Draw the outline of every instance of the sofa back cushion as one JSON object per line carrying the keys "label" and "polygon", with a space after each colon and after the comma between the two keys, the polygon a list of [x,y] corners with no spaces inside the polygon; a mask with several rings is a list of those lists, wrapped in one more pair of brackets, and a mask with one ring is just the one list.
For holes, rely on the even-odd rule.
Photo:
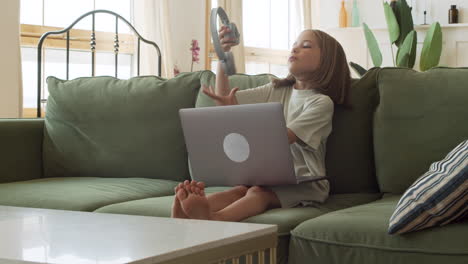
{"label": "sofa back cushion", "polygon": [[419,177],[429,169],[430,164],[441,159],[460,142],[467,138],[468,132],[468,103],[468,68],[437,68],[424,72],[418,72],[411,69],[395,68],[385,68],[378,74],[378,85],[380,96],[380,102],[374,117],[374,139],[376,172],[380,189],[384,192],[395,193],[402,193]]}
{"label": "sofa back cushion", "polygon": [[375,173],[374,158],[372,136],[372,118],[379,99],[376,81],[380,68],[372,68],[362,78],[353,80],[349,93],[349,106],[335,106],[332,128],[332,132],[327,140],[326,161],[326,167],[327,173],[330,179],[331,193],[344,193],[375,192],[379,191],[377,184]]}
{"label": "sofa back cushion", "polygon": [[[335,107],[335,111],[333,121],[333,130],[327,142],[327,150],[326,163],[327,173],[330,178],[332,194],[333,193],[378,192],[375,174],[373,155],[372,136],[372,120],[373,112],[378,102],[378,93],[376,83],[376,78],[379,68],[375,68],[370,70],[362,79],[354,80],[350,92],[350,98],[351,108]],[[230,87],[238,87],[242,90],[259,86],[269,83],[273,75],[267,74],[253,75],[237,74],[229,77]],[[212,99],[208,97],[200,91],[196,105],[198,107],[214,106],[215,104]],[[214,84],[216,75],[212,74],[207,74],[202,77],[202,85]]]}
{"label": "sofa back cushion", "polygon": [[164,179],[180,181],[189,178],[187,163],[187,155],[178,112],[182,108],[193,108],[200,85],[200,77],[204,72],[182,73],[170,80],[152,76],[135,77],[128,80],[122,80],[111,77],[86,77],[68,81],[62,80],[52,77],[48,77],[49,96],[46,110],[43,149],[43,165],[45,177],[61,177],[65,176],[88,177],[135,177]]}

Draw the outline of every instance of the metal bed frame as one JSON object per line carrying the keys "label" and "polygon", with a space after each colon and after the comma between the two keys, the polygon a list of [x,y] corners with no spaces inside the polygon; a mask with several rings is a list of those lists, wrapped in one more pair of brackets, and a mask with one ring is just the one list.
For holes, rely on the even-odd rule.
{"label": "metal bed frame", "polygon": [[43,34],[39,40],[37,48],[37,65],[38,69],[37,76],[37,117],[41,118],[41,103],[45,103],[48,99],[41,99],[42,73],[42,54],[44,42],[49,35],[56,35],[66,33],[66,80],[69,80],[69,67],[70,37],[70,31],[73,27],[76,24],[84,18],[90,15],[92,16],[92,32],[90,38],[91,64],[92,65],[91,76],[95,76],[96,41],[95,26],[95,14],[100,13],[106,13],[115,16],[115,32],[114,43],[115,65],[115,77],[118,78],[118,58],[119,48],[118,23],[120,18],[126,25],[128,25],[138,38],[137,51],[137,76],[140,76],[140,51],[141,41],[142,41],[155,47],[158,55],[158,76],[161,76],[161,53],[159,47],[155,42],[147,40],[140,35],[131,23],[117,13],[107,10],[103,10],[101,9],[88,12],[84,14],[77,19],[69,26],[63,30],[55,31],[50,31]]}

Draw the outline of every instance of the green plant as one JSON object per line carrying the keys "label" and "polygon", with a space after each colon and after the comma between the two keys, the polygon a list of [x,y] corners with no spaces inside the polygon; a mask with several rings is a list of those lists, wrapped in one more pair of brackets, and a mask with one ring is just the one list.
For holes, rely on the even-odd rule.
{"label": "green plant", "polygon": [[434,23],[436,24],[432,24],[426,35],[421,53],[420,65],[420,69],[423,71],[427,70],[435,66],[439,63],[441,51],[442,51],[442,35],[441,28],[439,23]]}
{"label": "green plant", "polygon": [[[393,62],[394,66],[412,68],[414,67],[417,53],[417,35],[414,26],[411,13],[411,9],[405,0],[398,0],[393,9],[387,2],[383,2],[384,12],[388,29]],[[425,38],[421,54],[420,63],[420,70],[425,71],[439,64],[442,48],[442,33],[439,22],[435,22],[431,26],[428,31]],[[380,67],[382,63],[382,54],[378,44],[374,35],[366,23],[363,23],[363,29],[369,52],[375,67]],[[355,63],[350,63],[351,67],[361,75],[366,72],[364,68]],[[397,52],[395,57],[393,50],[393,45],[398,47]]]}
{"label": "green plant", "polygon": [[367,25],[368,24],[363,23],[363,25],[365,36],[370,52],[371,57],[375,67],[380,67],[382,63],[382,55],[376,39],[374,35],[370,29]]}

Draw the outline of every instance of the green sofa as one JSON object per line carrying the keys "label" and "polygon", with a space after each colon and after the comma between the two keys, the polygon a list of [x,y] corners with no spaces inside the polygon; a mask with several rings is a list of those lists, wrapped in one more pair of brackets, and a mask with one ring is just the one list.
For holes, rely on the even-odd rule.
{"label": "green sofa", "polygon": [[[274,209],[244,221],[278,225],[278,263],[441,263],[468,263],[468,222],[462,222],[403,235],[387,235],[388,221],[401,195],[408,186],[428,169],[431,163],[441,159],[454,147],[468,136],[468,68],[437,68],[423,73],[401,68],[373,68],[360,79],[354,79],[350,93],[351,105],[346,107],[336,106],[333,122],[333,131],[327,142],[327,171],[331,184],[331,195],[325,203],[303,208]],[[120,80],[110,77],[79,78],[69,81],[48,78],[49,94],[46,119],[0,119],[0,205],[58,209],[106,213],[169,217],[173,196],[173,188],[181,181],[190,177],[187,162],[187,156],[178,114],[180,108],[212,106],[213,102],[200,92],[201,85],[213,84],[215,75],[208,71],[181,74],[169,80],[151,76],[136,77],[129,80]],[[271,76],[266,74],[253,76],[238,74],[230,77],[231,86],[246,89],[267,83]],[[207,193],[222,191],[229,187],[207,187]]]}

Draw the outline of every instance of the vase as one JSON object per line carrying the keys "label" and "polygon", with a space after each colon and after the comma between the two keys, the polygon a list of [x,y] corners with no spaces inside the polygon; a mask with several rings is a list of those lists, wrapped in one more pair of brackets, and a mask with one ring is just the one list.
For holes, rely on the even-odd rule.
{"label": "vase", "polygon": [[352,17],[352,27],[359,27],[360,25],[359,10],[357,2],[357,0],[353,0]]}
{"label": "vase", "polygon": [[342,28],[347,27],[347,14],[345,6],[345,4],[344,0],[342,0],[341,4],[341,8],[339,14],[339,27]]}

